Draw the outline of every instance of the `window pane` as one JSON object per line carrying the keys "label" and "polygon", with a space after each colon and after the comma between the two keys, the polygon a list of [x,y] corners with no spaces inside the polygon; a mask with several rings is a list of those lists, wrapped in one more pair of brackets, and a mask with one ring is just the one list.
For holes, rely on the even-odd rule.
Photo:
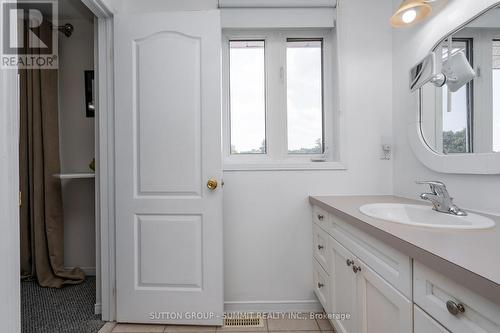
{"label": "window pane", "polygon": [[493,152],[500,152],[500,40],[494,40],[493,43],[493,107]]}
{"label": "window pane", "polygon": [[288,152],[292,154],[321,154],[323,151],[323,113],[322,90],[322,41],[318,40],[312,40],[308,41],[300,40],[287,40],[287,111],[288,133]]}
{"label": "window pane", "polygon": [[[442,111],[443,133],[443,153],[447,154],[460,153],[467,153],[471,152],[470,132],[473,130],[470,127],[470,120],[472,117],[472,103],[470,103],[472,92],[472,84],[469,83],[450,95],[450,99],[448,100],[448,90],[446,85],[442,87]],[[469,51],[472,41],[466,40],[453,39],[451,52],[453,54],[464,51],[470,62],[470,56]],[[448,56],[448,49],[445,41],[445,45],[442,50],[443,54],[443,62],[447,60]],[[448,101],[452,103],[449,109],[448,105]]]}
{"label": "window pane", "polygon": [[231,148],[231,154],[266,154],[265,97],[265,70],[264,41],[230,41],[230,108],[231,136],[230,140]]}
{"label": "window pane", "polygon": [[448,90],[445,85],[442,90],[443,94],[443,153],[447,154],[458,153],[468,153],[468,140],[467,135],[468,119],[467,86],[462,87],[456,92],[451,94],[451,103],[452,107],[451,112],[448,112]]}

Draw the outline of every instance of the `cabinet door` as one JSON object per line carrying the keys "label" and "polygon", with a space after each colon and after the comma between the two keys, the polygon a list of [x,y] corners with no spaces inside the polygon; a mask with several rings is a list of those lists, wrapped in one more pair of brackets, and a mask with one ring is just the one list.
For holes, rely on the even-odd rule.
{"label": "cabinet door", "polygon": [[422,310],[418,306],[414,305],[414,333],[450,333],[443,326],[433,319]]}
{"label": "cabinet door", "polygon": [[345,319],[339,318],[334,319],[334,325],[339,333],[357,333],[357,323],[359,320],[359,316],[356,310],[356,279],[351,266],[347,265],[347,260],[354,260],[355,256],[335,240],[332,237],[330,247],[332,264],[331,285],[331,312],[340,315],[351,316]]}
{"label": "cabinet door", "polygon": [[357,260],[355,265],[362,269],[356,273],[357,277],[357,301],[358,309],[357,313],[360,318],[358,331],[361,333],[412,333],[412,303],[407,298],[361,261]]}

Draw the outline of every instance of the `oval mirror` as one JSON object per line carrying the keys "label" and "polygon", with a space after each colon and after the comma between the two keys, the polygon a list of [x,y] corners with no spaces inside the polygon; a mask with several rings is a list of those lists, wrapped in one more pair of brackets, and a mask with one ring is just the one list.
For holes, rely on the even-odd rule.
{"label": "oval mirror", "polygon": [[459,30],[445,37],[433,50],[435,74],[442,76],[445,80],[432,80],[421,86],[420,123],[422,136],[427,145],[435,152],[442,155],[461,154],[475,154],[500,152],[500,6],[489,10],[478,17]]}

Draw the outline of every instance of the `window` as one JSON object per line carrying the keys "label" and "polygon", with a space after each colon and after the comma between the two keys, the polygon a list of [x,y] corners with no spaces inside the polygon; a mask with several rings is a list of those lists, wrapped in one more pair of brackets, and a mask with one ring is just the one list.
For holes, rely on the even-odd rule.
{"label": "window", "polygon": [[435,51],[443,56],[437,58],[438,67],[445,66],[445,62],[450,54],[464,53],[469,63],[475,71],[475,78],[455,92],[451,93],[447,90],[447,85],[437,88],[430,85],[422,90],[424,95],[433,96],[428,99],[422,99],[422,118],[429,118],[433,121],[426,121],[424,130],[427,143],[435,150],[447,154],[485,153],[500,152],[500,28],[468,27],[454,34],[451,41],[447,39],[442,42]]}
{"label": "window", "polygon": [[[443,153],[447,154],[460,153],[467,153],[472,152],[472,132],[473,128],[471,123],[473,118],[473,83],[472,81],[448,96],[448,90],[446,84],[442,89],[442,96],[443,148]],[[453,38],[451,54],[464,51],[468,60],[472,65],[472,39],[464,38]],[[442,50],[443,54],[443,62],[447,60],[448,56],[448,49],[445,41],[445,45]],[[450,106],[447,105],[450,101]]]}
{"label": "window", "polygon": [[323,95],[322,62],[322,40],[300,40],[288,39],[287,44],[287,87],[288,153],[293,154],[323,154],[323,112],[322,101]]}
{"label": "window", "polygon": [[226,31],[224,45],[224,89],[225,93],[224,106],[225,114],[224,139],[225,165],[254,165],[277,166],[281,165],[317,168],[319,164],[323,164],[323,168],[341,168],[339,163],[319,163],[323,162],[335,162],[338,157],[338,149],[333,149],[336,137],[334,129],[338,127],[333,110],[335,103],[332,79],[334,75],[333,38],[331,29],[318,30],[312,31]]}
{"label": "window", "polygon": [[230,132],[231,154],[266,154],[266,142],[265,115],[266,111],[265,100],[265,76],[264,41],[230,41],[230,92],[231,128]]}

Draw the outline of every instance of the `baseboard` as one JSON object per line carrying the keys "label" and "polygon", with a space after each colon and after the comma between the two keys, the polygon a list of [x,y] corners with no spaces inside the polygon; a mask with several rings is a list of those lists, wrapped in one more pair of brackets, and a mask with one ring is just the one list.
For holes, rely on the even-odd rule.
{"label": "baseboard", "polygon": [[94,311],[96,312],[93,312],[97,315],[101,314],[102,312],[102,307],[101,303],[96,303],[94,307],[95,308]]}
{"label": "baseboard", "polygon": [[[96,276],[96,268],[94,267],[78,267],[84,272],[86,276]],[[69,271],[75,268],[76,267],[64,267],[65,272],[66,271]]]}
{"label": "baseboard", "polygon": [[113,329],[116,325],[116,323],[114,322],[106,322],[102,328],[97,332],[100,333],[111,333]]}
{"label": "baseboard", "polygon": [[224,308],[225,312],[320,312],[324,310],[318,300],[289,300],[287,301],[228,301],[224,302]]}

